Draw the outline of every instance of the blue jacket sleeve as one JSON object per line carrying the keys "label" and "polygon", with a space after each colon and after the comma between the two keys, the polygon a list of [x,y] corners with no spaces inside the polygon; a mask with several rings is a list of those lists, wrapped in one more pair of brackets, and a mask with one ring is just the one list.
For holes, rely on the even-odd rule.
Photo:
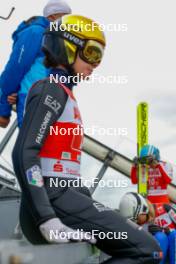
{"label": "blue jacket sleeve", "polygon": [[13,44],[13,49],[8,62],[0,78],[0,87],[1,91],[0,96],[0,116],[10,116],[11,108],[7,101],[7,96],[18,91],[20,87],[20,84],[24,76],[28,71],[34,62],[36,58],[41,52],[41,43],[43,35],[45,28],[37,25],[33,25],[33,26],[28,28],[20,33],[19,33],[17,41]]}

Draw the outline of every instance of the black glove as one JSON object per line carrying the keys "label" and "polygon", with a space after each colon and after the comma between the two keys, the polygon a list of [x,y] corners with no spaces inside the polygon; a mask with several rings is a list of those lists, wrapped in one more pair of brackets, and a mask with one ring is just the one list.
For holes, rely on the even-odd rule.
{"label": "black glove", "polygon": [[150,224],[148,227],[148,231],[153,235],[154,235],[158,232],[163,232],[164,231],[162,227],[159,226],[154,224]]}
{"label": "black glove", "polygon": [[133,162],[134,165],[136,166],[140,164],[142,164],[147,165],[145,164],[150,165],[158,163],[157,162],[154,157],[153,155],[149,155],[151,156],[141,157],[143,158],[138,157],[134,157]]}
{"label": "black glove", "polygon": [[133,163],[136,167],[139,163],[139,158],[138,157],[134,157],[133,162]]}
{"label": "black glove", "polygon": [[136,157],[133,159],[133,163],[136,165],[141,164],[148,164],[148,160],[146,159],[149,157]]}
{"label": "black glove", "polygon": [[170,230],[168,227],[164,227],[166,228],[163,228],[165,234],[169,235],[171,231]]}
{"label": "black glove", "polygon": [[158,162],[153,155],[151,155],[144,157],[140,158],[139,162],[142,164],[151,165],[155,165],[155,167],[158,163]]}

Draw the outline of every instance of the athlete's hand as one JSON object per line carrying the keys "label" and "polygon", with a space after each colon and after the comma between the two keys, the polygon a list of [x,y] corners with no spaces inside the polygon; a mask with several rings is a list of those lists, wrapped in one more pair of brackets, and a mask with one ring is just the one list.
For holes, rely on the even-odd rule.
{"label": "athlete's hand", "polygon": [[148,227],[148,231],[153,235],[154,235],[158,232],[163,232],[163,228],[159,226],[154,224],[150,224]]}
{"label": "athlete's hand", "polygon": [[0,127],[5,128],[7,127],[10,121],[10,117],[1,117],[0,115]]}
{"label": "athlete's hand", "polygon": [[143,165],[147,165],[148,163],[147,157],[140,157],[139,159],[139,163]]}
{"label": "athlete's hand", "polygon": [[75,230],[71,229],[62,223],[59,218],[52,218],[39,226],[40,231],[44,238],[50,243],[67,243],[69,242],[69,238],[68,237],[69,233],[73,232]]}
{"label": "athlete's hand", "polygon": [[169,235],[171,231],[170,230],[168,227],[164,227],[166,228],[163,228],[164,232],[168,235]]}
{"label": "athlete's hand", "polygon": [[39,226],[40,231],[44,238],[50,243],[67,243],[70,241],[86,241],[91,243],[94,244],[96,243],[96,240],[86,233],[78,230],[75,230],[65,225],[61,222],[59,218],[52,218]]}
{"label": "athlete's hand", "polygon": [[134,157],[133,162],[133,163],[136,167],[139,163],[139,158],[138,157]]}
{"label": "athlete's hand", "polygon": [[9,103],[11,105],[16,104],[17,100],[17,94],[15,93],[12,94],[7,97],[8,104]]}

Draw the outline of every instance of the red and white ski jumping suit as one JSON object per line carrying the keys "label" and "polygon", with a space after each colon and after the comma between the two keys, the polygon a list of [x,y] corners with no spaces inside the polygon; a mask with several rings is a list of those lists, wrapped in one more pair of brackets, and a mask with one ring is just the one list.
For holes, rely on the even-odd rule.
{"label": "red and white ski jumping suit", "polygon": [[46,139],[42,148],[39,154],[41,160],[41,164],[42,172],[43,176],[58,177],[69,177],[75,178],[80,177],[80,169],[81,151],[83,140],[83,129],[81,116],[78,107],[77,102],[71,90],[62,84],[60,84],[61,88],[59,89],[64,89],[68,97],[62,115],[58,119],[53,125],[52,128],[50,126],[50,132]]}
{"label": "red and white ski jumping suit", "polygon": [[176,229],[176,209],[170,205],[166,204],[155,204],[155,224],[156,224],[164,228],[168,227],[171,231]]}
{"label": "red and white ski jumping suit", "polygon": [[[167,189],[168,184],[171,183],[173,175],[173,170],[171,164],[161,161],[156,165],[155,169],[154,167],[149,167],[148,172],[148,199],[152,204],[161,203],[165,203],[165,204],[169,203],[169,199]],[[131,180],[133,184],[137,184],[138,182],[138,170],[137,166],[133,166],[131,170]],[[143,169],[145,169],[147,165],[143,165]]]}

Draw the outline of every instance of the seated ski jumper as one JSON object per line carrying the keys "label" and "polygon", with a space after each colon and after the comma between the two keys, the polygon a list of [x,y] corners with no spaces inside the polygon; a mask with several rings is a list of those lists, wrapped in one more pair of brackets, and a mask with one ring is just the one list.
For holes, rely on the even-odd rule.
{"label": "seated ski jumper", "polygon": [[[75,99],[72,92],[73,84],[69,83],[62,84],[58,83],[50,83],[49,80],[44,80],[35,84],[29,92],[26,104],[26,112],[24,116],[24,120],[17,139],[13,152],[13,161],[15,172],[18,178],[22,191],[22,198],[20,212],[20,221],[23,232],[30,242],[34,244],[47,244],[47,242],[39,231],[39,226],[47,220],[58,217],[64,224],[74,229],[81,229],[86,232],[93,232],[93,230],[97,230],[95,237],[97,240],[96,246],[111,256],[111,259],[106,262],[108,264],[143,264],[148,263],[152,264],[159,263],[162,257],[162,253],[156,241],[148,234],[137,226],[132,224],[127,221],[117,212],[92,199],[88,189],[84,186],[50,186],[50,179],[57,179],[60,181],[66,181],[80,179],[80,168],[81,150],[83,138],[82,134],[74,133],[72,129],[69,134],[56,136],[54,132],[57,127],[62,129],[62,133],[69,128],[81,127],[82,123],[79,110]],[[100,239],[98,235],[103,232],[106,236],[109,232],[117,237],[109,239]],[[68,73],[60,69],[56,69],[55,74],[63,75],[68,79]],[[126,239],[118,238],[122,232],[127,232],[128,236]]]}

